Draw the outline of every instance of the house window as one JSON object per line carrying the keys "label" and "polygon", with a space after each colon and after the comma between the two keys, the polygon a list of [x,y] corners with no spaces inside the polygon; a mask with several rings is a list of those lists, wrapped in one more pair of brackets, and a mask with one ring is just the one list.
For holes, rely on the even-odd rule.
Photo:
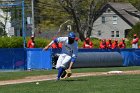
{"label": "house window", "polygon": [[102,16],[102,23],[105,23],[105,18],[106,17]]}
{"label": "house window", "polygon": [[116,37],[119,37],[119,31],[116,31]]}
{"label": "house window", "polygon": [[110,7],[108,10],[107,8],[107,12],[110,13],[111,11]]}
{"label": "house window", "polygon": [[101,36],[101,31],[99,29],[98,33],[98,36]]}
{"label": "house window", "polygon": [[117,24],[117,16],[113,16],[113,24]]}
{"label": "house window", "polygon": [[114,31],[111,31],[111,37],[114,37]]}

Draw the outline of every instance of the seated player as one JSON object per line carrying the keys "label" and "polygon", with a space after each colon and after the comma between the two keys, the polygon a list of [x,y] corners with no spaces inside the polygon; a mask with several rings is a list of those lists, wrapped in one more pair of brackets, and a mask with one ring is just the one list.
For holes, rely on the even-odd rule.
{"label": "seated player", "polygon": [[106,41],[106,45],[107,49],[112,49],[112,40],[110,38],[107,43]]}
{"label": "seated player", "polygon": [[106,49],[107,48],[106,45],[106,40],[104,39],[102,39],[100,43],[100,49]]}
{"label": "seated player", "polygon": [[93,44],[91,40],[89,39],[91,38],[86,38],[83,45],[83,48],[93,48]]}
{"label": "seated player", "polygon": [[120,49],[125,48],[126,48],[125,39],[123,38],[121,42],[119,44],[119,48],[122,48]]}
{"label": "seated player", "polygon": [[114,42],[112,45],[112,49],[114,49],[119,48],[118,44],[118,40],[116,38]]}

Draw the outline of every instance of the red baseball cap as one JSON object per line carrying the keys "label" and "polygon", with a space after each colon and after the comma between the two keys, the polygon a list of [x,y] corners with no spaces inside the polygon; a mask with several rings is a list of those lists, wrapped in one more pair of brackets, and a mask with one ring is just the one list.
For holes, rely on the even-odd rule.
{"label": "red baseball cap", "polygon": [[122,38],[123,41],[126,39]]}
{"label": "red baseball cap", "polygon": [[86,41],[89,41],[90,39],[91,38],[86,38]]}
{"label": "red baseball cap", "polygon": [[137,34],[134,34],[134,36],[137,36]]}

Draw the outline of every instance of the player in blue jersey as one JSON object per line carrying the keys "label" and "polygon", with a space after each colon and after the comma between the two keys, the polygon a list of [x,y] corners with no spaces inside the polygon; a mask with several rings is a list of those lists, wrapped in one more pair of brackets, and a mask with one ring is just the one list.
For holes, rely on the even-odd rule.
{"label": "player in blue jersey", "polygon": [[[58,68],[58,73],[57,80],[60,80],[60,78],[62,74],[65,70],[66,68],[67,70],[67,71],[71,71],[71,68],[77,57],[78,51],[78,45],[76,41],[75,42],[75,37],[76,37],[74,32],[70,32],[68,35],[68,37],[59,37],[54,40],[43,49],[46,50],[55,42],[62,42],[62,46],[63,44],[62,48],[62,52],[59,57],[57,61],[56,68],[57,70]],[[67,65],[68,65],[68,69],[67,69]],[[70,61],[70,65],[69,63]]]}

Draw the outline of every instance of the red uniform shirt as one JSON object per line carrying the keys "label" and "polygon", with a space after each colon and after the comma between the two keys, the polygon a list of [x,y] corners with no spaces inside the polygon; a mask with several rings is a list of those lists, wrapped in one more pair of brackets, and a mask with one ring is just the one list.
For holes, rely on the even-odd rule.
{"label": "red uniform shirt", "polygon": [[104,42],[105,43],[101,42],[100,45],[101,50],[102,49],[106,49],[106,43]]}
{"label": "red uniform shirt", "polygon": [[27,44],[27,48],[35,48],[35,42],[31,39],[30,39]]}
{"label": "red uniform shirt", "polygon": [[107,48],[110,49],[112,48],[112,42],[107,42],[106,45]]}
{"label": "red uniform shirt", "polygon": [[93,44],[90,40],[89,43],[86,43],[84,40],[83,48],[93,48]]}
{"label": "red uniform shirt", "polygon": [[139,39],[140,38],[137,38],[132,40],[132,44],[134,44],[138,43]]}
{"label": "red uniform shirt", "polygon": [[119,44],[119,48],[126,48],[126,44],[124,42],[120,42]]}
{"label": "red uniform shirt", "polygon": [[112,49],[118,48],[118,42],[114,42],[112,45]]}

